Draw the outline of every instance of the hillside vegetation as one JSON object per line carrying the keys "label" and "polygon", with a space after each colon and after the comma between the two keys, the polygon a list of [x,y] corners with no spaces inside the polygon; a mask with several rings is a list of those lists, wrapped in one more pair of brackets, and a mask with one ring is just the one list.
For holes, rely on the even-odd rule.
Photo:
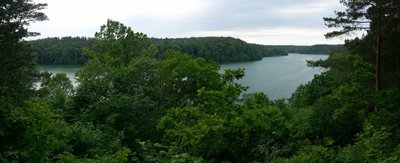
{"label": "hillside vegetation", "polygon": [[286,45],[266,45],[266,47],[281,50],[287,53],[291,53],[310,54],[329,54],[336,50],[343,50],[345,46],[341,45],[327,45],[319,44],[321,45],[304,46]]}
{"label": "hillside vegetation", "polygon": [[187,38],[165,39],[151,39],[151,41],[159,47],[160,53],[163,58],[169,49],[182,52],[187,53],[193,57],[200,57],[222,63],[238,62],[260,60],[264,57],[277,56],[282,56],[288,54],[284,52],[275,48],[270,48],[265,46],[253,44],[249,44],[244,41],[230,37],[195,37],[191,38]]}
{"label": "hillside vegetation", "polygon": [[[157,57],[162,58],[166,58],[166,53],[170,50],[177,51],[189,54],[193,58],[200,57],[220,63],[238,62],[260,60],[264,57],[288,55],[287,53],[277,49],[254,44],[249,44],[239,39],[228,37],[201,37],[197,38],[162,39],[152,38],[148,40],[149,43],[153,43],[158,49]],[[94,38],[76,37],[64,37],[62,38],[48,38],[31,41],[30,42],[33,48],[37,53],[37,62],[40,64],[83,64],[87,62],[88,57],[84,55],[83,48],[92,49],[96,49],[93,46]]]}
{"label": "hillside vegetation", "polygon": [[[351,0],[340,0],[348,9],[337,13],[336,18],[325,18],[326,24],[340,30],[327,33],[327,37],[340,36],[352,31],[364,29],[357,21],[368,21],[369,25],[366,36],[346,41],[345,49],[332,52],[327,60],[310,62],[310,66],[325,67],[327,71],[314,77],[312,81],[298,87],[290,99],[270,100],[265,93],[242,94],[248,88],[235,82],[245,75],[243,69],[220,71],[217,62],[199,57],[195,58],[185,53],[167,50],[160,59],[158,47],[145,34],[134,31],[120,22],[109,20],[96,32],[92,47],[83,51],[88,60],[75,76],[79,84],[75,89],[65,74],[38,73],[34,50],[23,38],[34,35],[22,26],[34,21],[46,20],[45,14],[39,11],[47,5],[24,1],[0,1],[0,129],[0,162],[142,162],[146,163],[173,162],[270,162],[274,163],[367,162],[400,163],[400,20],[399,1]],[[40,88],[34,86],[38,82],[42,83]],[[4,8],[9,8],[4,15]]]}
{"label": "hillside vegetation", "polygon": [[[244,41],[230,37],[194,37],[190,38],[161,39],[153,38],[149,38],[149,42],[157,46],[158,50],[158,54],[156,56],[160,58],[165,58],[165,54],[170,50],[177,51],[189,54],[192,58],[200,57],[214,61],[218,63],[226,63],[250,61],[260,60],[264,57],[279,56],[284,56],[289,53],[312,54],[328,54],[335,50],[343,49],[343,45],[322,45],[304,46],[282,45],[269,45],[249,44]],[[83,49],[93,49],[94,38],[78,37],[63,37],[61,38],[48,38],[31,41],[30,42],[33,48],[36,52],[37,59],[37,63],[42,65],[51,64],[75,64],[80,65],[87,62],[88,57],[84,55]]]}

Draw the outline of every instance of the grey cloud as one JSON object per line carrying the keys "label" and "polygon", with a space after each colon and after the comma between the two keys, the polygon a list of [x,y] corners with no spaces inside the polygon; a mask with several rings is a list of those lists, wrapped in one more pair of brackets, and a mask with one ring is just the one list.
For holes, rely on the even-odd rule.
{"label": "grey cloud", "polygon": [[[261,31],[267,29],[277,29],[282,28],[287,29],[294,28],[307,29],[305,28],[322,29],[326,28],[321,17],[332,15],[334,11],[339,5],[339,0],[201,0],[201,3],[205,3],[206,7],[194,14],[189,14],[186,16],[176,18],[164,17],[151,9],[148,9],[148,12],[153,12],[152,17],[144,15],[136,15],[123,18],[123,20],[118,20],[131,27],[136,31],[144,32],[151,37],[182,37],[195,36],[199,33],[222,33],[229,30],[231,34],[245,31],[248,33],[243,37],[254,37],[255,40],[257,36],[253,31]],[[87,36],[93,36],[94,32],[100,27],[91,27],[92,32],[88,32]],[[59,29],[53,33],[60,33],[57,35],[65,35],[66,32]],[[318,4],[329,3],[324,6],[323,10],[318,8]],[[82,33],[82,31],[66,31],[69,32]],[[299,14],[293,12],[302,12],[307,11]],[[186,6],[180,6],[183,10]],[[48,3],[58,3],[54,1]],[[292,12],[291,9],[298,10]]]}
{"label": "grey cloud", "polygon": [[[313,14],[293,15],[281,13],[278,11],[289,6],[294,6],[300,8],[311,3],[319,3],[322,1],[310,0],[297,1],[289,0],[256,0],[251,1],[239,0],[227,1],[229,0],[224,0],[218,4],[213,11],[208,11],[208,13],[198,18],[199,24],[204,25],[204,28],[220,30],[218,29],[251,27],[268,27],[291,26],[313,27],[322,26],[321,21],[323,16],[328,13]],[[330,13],[334,11],[326,11]],[[315,10],[311,8],[308,10]]]}

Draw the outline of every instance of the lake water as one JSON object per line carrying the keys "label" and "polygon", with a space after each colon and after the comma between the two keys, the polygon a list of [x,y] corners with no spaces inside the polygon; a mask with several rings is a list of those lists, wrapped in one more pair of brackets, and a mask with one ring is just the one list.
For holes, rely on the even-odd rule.
{"label": "lake water", "polygon": [[[245,68],[245,77],[237,82],[245,86],[250,86],[246,93],[257,92],[263,92],[267,94],[270,99],[289,98],[291,95],[299,85],[307,82],[313,79],[313,76],[324,71],[322,68],[314,68],[308,67],[306,61],[311,60],[327,59],[328,55],[312,55],[291,53],[287,56],[269,57],[264,57],[261,61],[245,62],[226,64],[221,65],[221,70],[228,69],[228,68],[232,69]],[[47,71],[53,73],[65,73],[70,78],[74,85],[77,85],[75,77],[74,79],[75,73],[83,66],[77,65],[53,65],[49,66],[39,66],[39,71]]]}
{"label": "lake water", "polygon": [[73,84],[74,85],[76,85],[75,73],[84,66],[80,65],[39,65],[38,67],[40,72],[48,71],[49,72],[54,74],[59,73],[65,73],[69,78]]}
{"label": "lake water", "polygon": [[245,77],[237,82],[245,86],[249,86],[247,93],[259,92],[263,92],[267,94],[270,99],[289,98],[299,85],[306,83],[312,80],[315,74],[319,74],[325,70],[322,68],[314,68],[308,67],[306,61],[309,60],[318,60],[322,59],[324,60],[328,58],[328,55],[315,55],[299,54],[291,53],[287,56],[271,57],[264,57],[261,61],[245,62],[226,64],[221,65],[221,70],[228,69],[232,69],[245,68]]}

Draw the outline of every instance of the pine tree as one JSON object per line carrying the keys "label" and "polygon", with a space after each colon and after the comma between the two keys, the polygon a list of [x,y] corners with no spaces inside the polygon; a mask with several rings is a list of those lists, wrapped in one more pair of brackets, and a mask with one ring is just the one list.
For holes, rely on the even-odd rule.
{"label": "pine tree", "polygon": [[0,99],[5,99],[17,101],[24,98],[29,97],[32,87],[32,81],[36,72],[34,58],[28,44],[21,40],[25,37],[36,36],[38,33],[28,31],[26,27],[28,25],[32,22],[46,20],[47,18],[45,14],[39,11],[45,8],[48,5],[40,3],[38,5],[30,0],[2,0],[0,3]]}
{"label": "pine tree", "polygon": [[372,35],[375,39],[375,45],[371,45],[374,47],[375,59],[375,90],[380,92],[381,88],[381,77],[382,69],[381,71],[382,43],[382,35],[390,31],[400,31],[400,14],[400,2],[396,0],[340,0],[340,4],[341,3],[348,8],[345,11],[335,12],[336,16],[335,18],[324,18],[325,23],[328,27],[337,28],[341,28],[340,30],[327,33],[325,36],[329,38],[335,37],[343,35],[348,35],[354,32],[363,30],[367,31],[367,35]]}

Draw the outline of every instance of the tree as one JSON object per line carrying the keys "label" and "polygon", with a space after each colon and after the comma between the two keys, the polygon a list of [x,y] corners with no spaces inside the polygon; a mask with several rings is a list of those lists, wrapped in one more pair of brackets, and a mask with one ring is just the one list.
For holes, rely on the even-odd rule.
{"label": "tree", "polygon": [[346,11],[339,12],[335,12],[337,18],[324,18],[325,22],[328,27],[340,27],[342,30],[330,32],[325,35],[328,38],[330,38],[347,34],[351,34],[352,32],[362,30],[366,30],[368,35],[373,35],[376,39],[374,47],[375,59],[375,90],[380,92],[381,88],[381,69],[382,33],[389,31],[400,31],[400,21],[399,12],[400,2],[392,0],[341,0],[340,2],[347,7]]}
{"label": "tree", "polygon": [[87,61],[87,57],[83,53],[83,48],[88,48],[92,47],[94,40],[93,38],[79,37],[65,37],[59,38],[55,37],[53,38],[48,38],[29,41],[36,53],[37,57],[37,63],[42,65],[51,64],[75,64],[75,65],[79,64],[83,65]]}
{"label": "tree", "polygon": [[48,73],[43,73],[45,74],[42,80],[41,81],[40,89],[37,91],[40,98],[50,105],[54,112],[61,114],[66,114],[68,102],[70,101],[72,96],[74,93],[73,85],[65,73],[58,73],[52,76]]}
{"label": "tree", "polygon": [[204,88],[208,90],[214,90],[218,89],[223,85],[220,81],[221,75],[218,73],[219,65],[213,62],[211,62],[202,58],[196,58],[192,59],[189,55],[183,53],[168,51],[166,59],[162,60],[160,64],[160,77],[162,81],[162,95],[163,107],[167,107],[167,109],[177,106],[186,106],[191,105],[198,102],[197,94],[199,89]]}
{"label": "tree", "polygon": [[106,25],[101,26],[100,31],[95,33],[95,41],[94,45],[95,51],[100,53],[118,57],[126,64],[130,62],[132,58],[137,57],[149,46],[148,38],[145,34],[138,32],[135,33],[132,29],[119,22],[111,20],[108,20]]}
{"label": "tree", "polygon": [[283,146],[283,142],[288,139],[287,131],[285,110],[272,105],[268,100],[267,96],[261,93],[247,95],[242,99],[240,98],[241,92],[247,88],[233,82],[244,75],[242,70],[228,70],[220,80],[226,83],[217,90],[212,90],[200,89],[198,95],[199,102],[189,106],[179,106],[168,110],[168,112],[161,120],[158,127],[165,132],[164,139],[174,146],[180,151],[204,158],[211,161],[218,162],[222,162],[226,161],[233,162],[266,162],[280,154],[285,153]]}
{"label": "tree", "polygon": [[[35,157],[32,159],[40,162],[42,155],[36,157],[35,155],[47,153],[53,151],[51,145],[41,148],[34,148],[35,145],[45,142],[46,136],[41,134],[48,132],[44,130],[37,129],[49,125],[46,121],[53,118],[44,118],[48,112],[44,107],[26,102],[32,95],[33,80],[36,73],[34,58],[29,47],[25,42],[21,41],[24,37],[34,36],[39,34],[27,30],[26,26],[32,22],[45,20],[48,18],[40,11],[48,5],[39,3],[39,4],[34,3],[30,0],[1,0],[0,5],[0,96],[0,132],[0,159],[15,159],[14,156],[21,157]],[[48,141],[48,143],[53,143],[53,141]]]}
{"label": "tree", "polygon": [[157,45],[160,50],[159,54],[161,58],[165,58],[169,50],[177,51],[189,54],[193,58],[201,57],[208,60],[212,60],[219,63],[239,62],[248,61],[260,60],[264,57],[275,56],[282,56],[288,54],[278,49],[268,47],[263,45],[253,44],[248,43],[242,40],[230,37],[193,37],[191,38],[159,39],[151,39],[150,41]]}
{"label": "tree", "polygon": [[21,38],[38,35],[38,33],[28,31],[26,27],[28,25],[32,22],[38,21],[42,21],[47,19],[46,15],[39,11],[45,8],[48,5],[40,3],[38,4],[34,3],[30,0],[5,0],[0,2],[0,72],[1,76],[0,81],[0,98],[8,97],[15,100],[17,99],[29,97],[27,95],[32,87],[32,80],[35,74],[35,66],[34,57],[31,52],[29,46],[21,40]]}
{"label": "tree", "polygon": [[108,20],[106,24],[101,27],[100,31],[96,33],[93,50],[86,49],[85,53],[90,57],[85,66],[77,73],[79,85],[77,88],[76,94],[73,98],[74,107],[71,111],[71,120],[76,121],[91,122],[98,128],[111,134],[123,133],[123,137],[122,142],[130,147],[134,147],[136,139],[149,140],[156,140],[160,137],[156,130],[156,124],[161,116],[162,110],[159,106],[160,101],[159,94],[160,90],[159,69],[159,60],[155,58],[157,51],[155,46],[148,43],[146,35],[142,33],[136,33],[121,23],[113,20]]}
{"label": "tree", "polygon": [[40,102],[28,100],[30,101],[23,102],[17,106],[11,106],[4,105],[3,101],[0,102],[0,109],[6,109],[2,114],[1,126],[0,131],[0,159],[4,162],[19,162],[17,161],[25,162],[29,161],[38,162],[48,162],[50,158],[55,156],[64,149],[66,148],[66,140],[63,135],[64,134],[65,124],[59,116],[53,113],[47,106]]}

